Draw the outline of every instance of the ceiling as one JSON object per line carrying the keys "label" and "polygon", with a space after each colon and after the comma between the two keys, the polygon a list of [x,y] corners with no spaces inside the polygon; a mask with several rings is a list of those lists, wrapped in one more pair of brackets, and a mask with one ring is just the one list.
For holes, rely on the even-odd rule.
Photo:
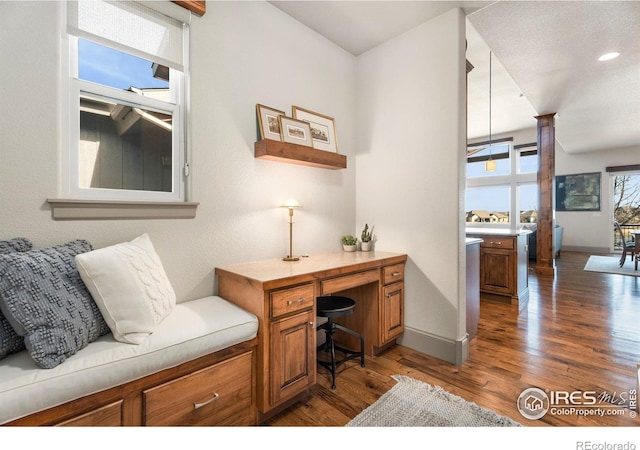
{"label": "ceiling", "polygon": [[[467,16],[467,58],[475,67],[469,75],[468,104],[468,139],[486,137],[489,133],[489,55],[491,51],[491,133],[495,135],[536,126],[535,115],[556,113],[556,139],[567,153],[575,153],[640,146],[640,1],[602,1],[271,1],[272,4],[356,56],[453,8],[462,8]],[[608,63],[596,60],[602,54],[615,50],[622,55]]]}

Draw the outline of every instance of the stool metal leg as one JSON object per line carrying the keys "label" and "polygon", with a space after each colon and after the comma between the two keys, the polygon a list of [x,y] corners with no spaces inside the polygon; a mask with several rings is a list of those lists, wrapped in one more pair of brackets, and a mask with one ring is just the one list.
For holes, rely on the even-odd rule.
{"label": "stool metal leg", "polygon": [[[364,339],[362,335],[352,330],[334,322],[329,317],[327,322],[319,327],[325,330],[326,339],[323,346],[325,352],[330,352],[331,361],[320,361],[319,359],[317,363],[330,370],[332,378],[332,389],[336,389],[336,373],[339,366],[351,359],[360,358],[360,365],[364,368],[365,364]],[[333,335],[336,330],[340,330],[353,336],[359,339],[360,343],[360,351],[355,351],[336,345]],[[336,362],[336,350],[345,354],[345,357]]]}
{"label": "stool metal leg", "polygon": [[327,338],[330,342],[331,362],[332,387],[332,389],[336,389],[335,379],[336,377],[336,373],[337,365],[336,367],[335,348],[335,343],[333,337],[334,332],[335,328],[335,324],[330,320],[332,319],[328,317],[329,329],[326,330]]}
{"label": "stool metal leg", "polygon": [[339,324],[334,324],[334,329],[338,329],[355,337],[359,339],[360,343],[360,352],[355,352],[337,347],[340,350],[344,352],[351,353],[351,355],[344,359],[352,359],[360,356],[361,362],[361,367],[365,367],[364,339],[362,335],[354,331]]}

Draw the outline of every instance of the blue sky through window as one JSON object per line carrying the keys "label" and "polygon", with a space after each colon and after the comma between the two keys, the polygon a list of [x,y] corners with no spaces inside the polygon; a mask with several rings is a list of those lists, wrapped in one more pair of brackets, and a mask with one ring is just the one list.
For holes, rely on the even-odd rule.
{"label": "blue sky through window", "polygon": [[[516,193],[510,191],[509,187],[501,186],[500,189],[487,187],[481,188],[467,188],[466,193],[466,200],[465,211],[478,210],[485,210],[491,212],[509,212],[510,206],[510,196]],[[511,159],[506,159],[496,159],[496,170],[492,172],[486,172],[484,161],[467,163],[467,178],[486,177],[508,177],[511,173]],[[536,184],[527,184],[526,187],[522,186],[518,189],[520,211],[526,211],[532,209],[537,209],[538,197],[538,192]],[[536,173],[538,163],[537,156],[520,157],[518,151],[512,151],[512,157],[519,157],[520,173]],[[491,151],[492,156],[509,153],[509,144],[493,144]],[[473,157],[488,156],[490,148],[486,147],[472,155]],[[509,180],[504,183],[510,184]]]}
{"label": "blue sky through window", "polygon": [[150,61],[79,38],[78,43],[78,74],[80,79],[97,83],[119,89],[125,90],[132,86],[139,88],[169,88],[169,82],[153,77]]}
{"label": "blue sky through window", "polygon": [[474,210],[482,210],[490,212],[502,212],[509,213],[510,205],[510,190],[509,186],[488,186],[488,187],[466,188],[466,204],[465,211],[468,212]]}

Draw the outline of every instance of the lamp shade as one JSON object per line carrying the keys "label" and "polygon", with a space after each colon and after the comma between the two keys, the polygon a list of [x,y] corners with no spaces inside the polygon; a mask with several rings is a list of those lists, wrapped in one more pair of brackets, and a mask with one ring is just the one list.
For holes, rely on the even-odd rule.
{"label": "lamp shade", "polygon": [[303,206],[294,198],[290,198],[286,200],[280,205],[280,206],[284,208],[293,209],[298,208]]}
{"label": "lamp shade", "polygon": [[485,171],[490,172],[495,171],[496,169],[496,162],[497,161],[489,159],[491,160],[485,161]]}

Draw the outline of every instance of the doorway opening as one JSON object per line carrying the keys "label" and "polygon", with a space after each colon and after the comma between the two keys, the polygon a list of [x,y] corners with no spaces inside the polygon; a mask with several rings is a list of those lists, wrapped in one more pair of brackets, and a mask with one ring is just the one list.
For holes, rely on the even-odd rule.
{"label": "doorway opening", "polygon": [[[626,242],[632,242],[633,236],[630,232],[631,230],[640,229],[640,171],[613,175],[613,199],[612,206],[613,220],[619,223],[623,235]],[[618,252],[622,250],[622,237],[612,229],[614,235],[613,243],[614,251]]]}

